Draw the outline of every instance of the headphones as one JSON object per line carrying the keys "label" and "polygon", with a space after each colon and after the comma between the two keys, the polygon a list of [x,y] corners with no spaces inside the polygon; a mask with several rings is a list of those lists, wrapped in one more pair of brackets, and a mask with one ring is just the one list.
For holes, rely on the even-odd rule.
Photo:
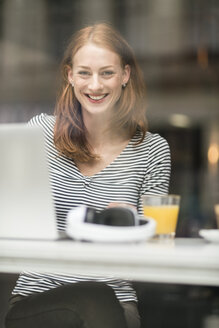
{"label": "headphones", "polygon": [[156,223],[153,219],[148,217],[146,218],[138,216],[137,211],[129,207],[115,207],[107,208],[99,212],[92,208],[84,206],[80,206],[69,211],[67,217],[67,224],[66,231],[67,235],[75,240],[81,241],[100,242],[112,242],[116,243],[137,242],[145,241],[155,235]]}

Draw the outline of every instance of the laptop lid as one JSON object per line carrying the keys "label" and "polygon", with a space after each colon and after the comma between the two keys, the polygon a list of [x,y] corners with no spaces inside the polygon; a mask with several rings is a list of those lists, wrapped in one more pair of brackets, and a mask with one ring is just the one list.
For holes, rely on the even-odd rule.
{"label": "laptop lid", "polygon": [[49,174],[44,142],[43,130],[39,127],[35,127],[21,123],[16,124],[1,124],[0,127],[0,238],[37,239],[57,239],[59,236],[56,225],[56,221],[49,179]]}

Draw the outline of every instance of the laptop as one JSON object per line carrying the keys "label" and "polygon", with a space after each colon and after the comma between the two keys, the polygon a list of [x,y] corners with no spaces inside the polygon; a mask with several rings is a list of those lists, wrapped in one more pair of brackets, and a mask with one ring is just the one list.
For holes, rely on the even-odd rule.
{"label": "laptop", "polygon": [[51,240],[59,239],[60,235],[57,229],[55,213],[49,178],[49,174],[44,142],[44,136],[42,128],[28,125],[23,123],[17,123],[15,124],[0,124],[0,238]]}

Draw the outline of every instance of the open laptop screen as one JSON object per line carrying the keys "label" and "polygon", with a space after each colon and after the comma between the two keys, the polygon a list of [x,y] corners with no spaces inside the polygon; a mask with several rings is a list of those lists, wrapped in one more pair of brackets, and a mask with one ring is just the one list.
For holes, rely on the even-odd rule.
{"label": "open laptop screen", "polygon": [[1,124],[0,127],[0,238],[45,239],[56,239],[58,235],[56,224],[55,214],[50,187],[48,167],[45,151],[43,130],[39,127],[35,127],[20,123],[17,124]]}

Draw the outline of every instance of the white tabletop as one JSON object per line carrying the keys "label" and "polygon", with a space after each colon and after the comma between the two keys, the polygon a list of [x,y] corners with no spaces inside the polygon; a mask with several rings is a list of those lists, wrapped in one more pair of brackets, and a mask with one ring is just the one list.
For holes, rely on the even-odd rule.
{"label": "white tabletop", "polygon": [[163,243],[149,242],[137,244],[100,244],[76,242],[70,240],[56,241],[44,241],[12,240],[0,239],[0,272],[17,273],[24,270],[29,270],[41,272],[57,272],[69,274],[86,274],[113,275],[122,278],[138,281],[169,283],[191,284],[215,286],[219,286],[219,244],[208,243],[201,239],[176,239],[173,243],[167,244]]}

